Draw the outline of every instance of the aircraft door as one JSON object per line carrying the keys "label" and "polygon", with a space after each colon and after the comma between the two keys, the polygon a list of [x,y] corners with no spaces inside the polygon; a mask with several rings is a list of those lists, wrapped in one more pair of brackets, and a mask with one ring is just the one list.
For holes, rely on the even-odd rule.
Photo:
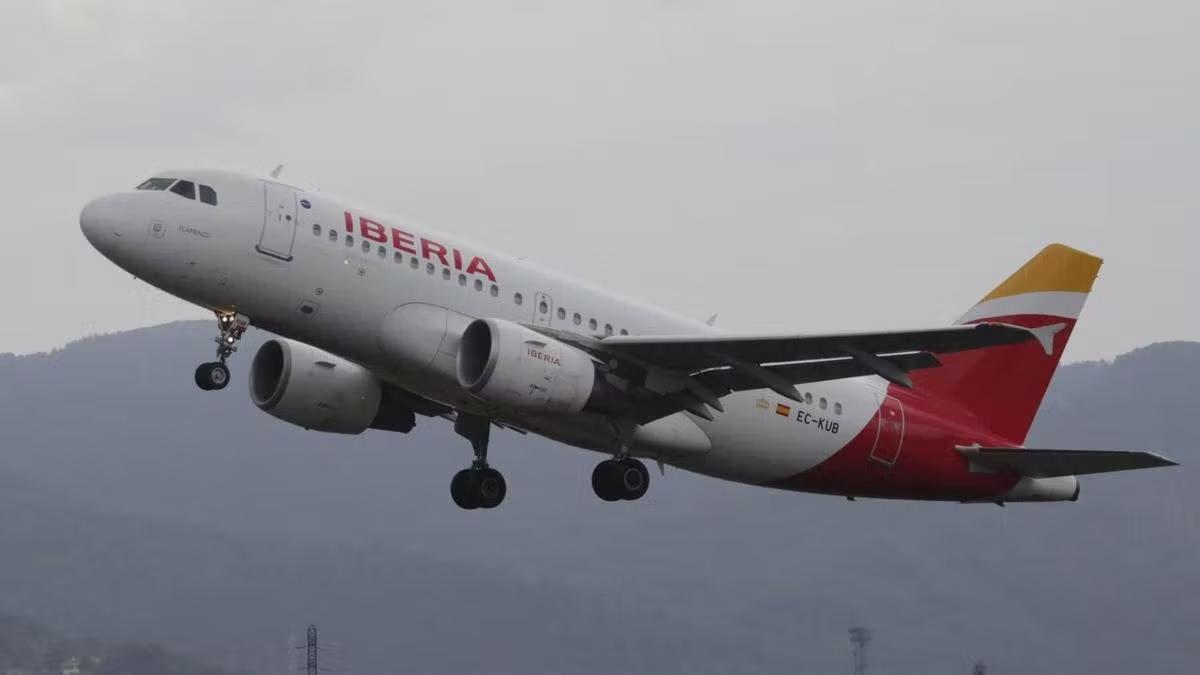
{"label": "aircraft door", "polygon": [[293,189],[281,184],[264,181],[264,197],[265,211],[263,228],[257,250],[262,253],[287,261],[291,261],[296,228],[297,197]]}
{"label": "aircraft door", "polygon": [[891,466],[896,463],[901,450],[905,429],[905,417],[902,403],[896,398],[884,394],[877,416],[877,432],[874,446],[869,456],[871,460]]}
{"label": "aircraft door", "polygon": [[548,327],[551,323],[554,308],[552,299],[546,293],[537,292],[534,299],[533,318],[533,324]]}

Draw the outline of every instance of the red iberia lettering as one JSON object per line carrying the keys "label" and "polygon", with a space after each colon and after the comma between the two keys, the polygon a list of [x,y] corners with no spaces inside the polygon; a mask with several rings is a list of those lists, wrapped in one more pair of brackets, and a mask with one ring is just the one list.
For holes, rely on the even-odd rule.
{"label": "red iberia lettering", "polygon": [[480,257],[476,256],[471,259],[466,270],[468,274],[482,273],[491,281],[495,283],[496,279],[492,271],[486,261]]}
{"label": "red iberia lettering", "polygon": [[387,238],[385,228],[380,224],[374,221],[360,217],[360,230],[363,238],[380,243],[387,243]]}
{"label": "red iberia lettering", "polygon": [[391,229],[392,241],[392,246],[398,250],[407,253],[415,255],[416,251],[414,247],[415,242],[413,236],[406,232],[394,228]]}
{"label": "red iberia lettering", "polygon": [[447,248],[438,242],[422,238],[421,240],[422,248],[422,257],[430,259],[435,255],[443,266],[449,266],[446,258]]}
{"label": "red iberia lettering", "polygon": [[[436,260],[443,266],[453,268],[460,271],[464,269],[464,261],[468,255],[459,249],[446,246],[434,240],[424,238],[402,230],[388,227],[381,223],[362,216],[356,216],[348,211],[344,211],[345,231],[350,234],[355,233],[357,217],[357,229],[363,239],[383,244],[390,243],[395,250],[430,260]],[[496,276],[484,258],[477,256],[470,256],[470,260],[466,264],[466,273],[485,275],[492,283],[496,282]],[[418,239],[420,243],[418,252]]]}

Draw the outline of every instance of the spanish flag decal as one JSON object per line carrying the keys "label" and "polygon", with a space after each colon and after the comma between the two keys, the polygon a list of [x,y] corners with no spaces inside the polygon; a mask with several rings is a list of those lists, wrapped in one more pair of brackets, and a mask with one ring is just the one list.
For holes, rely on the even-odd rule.
{"label": "spanish flag decal", "polygon": [[790,406],[782,404],[776,404],[776,412],[778,415],[786,417],[790,415]]}

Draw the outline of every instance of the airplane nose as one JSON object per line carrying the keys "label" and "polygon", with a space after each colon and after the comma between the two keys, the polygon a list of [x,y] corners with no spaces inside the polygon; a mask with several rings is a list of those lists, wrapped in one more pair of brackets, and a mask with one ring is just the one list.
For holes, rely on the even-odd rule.
{"label": "airplane nose", "polygon": [[92,200],[85,205],[80,214],[80,227],[85,237],[94,247],[102,252],[107,252],[113,249],[119,242],[122,237],[120,216],[115,196],[109,195]]}

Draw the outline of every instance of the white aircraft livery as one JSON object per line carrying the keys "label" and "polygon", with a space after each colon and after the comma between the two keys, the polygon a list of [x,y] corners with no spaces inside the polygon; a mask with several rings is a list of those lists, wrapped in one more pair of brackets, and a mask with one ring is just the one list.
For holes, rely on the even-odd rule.
{"label": "white aircraft livery", "polygon": [[475,461],[451,478],[450,496],[462,509],[495,508],[507,494],[504,477],[487,462],[491,427],[537,434],[606,455],[590,476],[594,493],[604,501],[636,500],[646,493],[651,476],[641,458],[722,479],[760,486],[845,496],[970,502],[1075,501],[1081,491],[1076,475],[1174,464],[1151,452],[1024,448],[1022,444],[1101,266],[1101,259],[1060,244],[1048,245],[952,324],[923,330],[830,334],[733,334],[424,227],[278,181],[211,169],[160,173],[129,191],[99,197],[82,208],[81,231],[99,252],[138,278],[216,314],[216,360],[197,367],[194,381],[202,390],[223,390],[230,378],[228,362],[249,325],[274,333],[249,362],[249,387],[253,404],[279,419],[311,430],[354,435],[370,429],[407,433],[421,416],[447,418],[472,447]]}

